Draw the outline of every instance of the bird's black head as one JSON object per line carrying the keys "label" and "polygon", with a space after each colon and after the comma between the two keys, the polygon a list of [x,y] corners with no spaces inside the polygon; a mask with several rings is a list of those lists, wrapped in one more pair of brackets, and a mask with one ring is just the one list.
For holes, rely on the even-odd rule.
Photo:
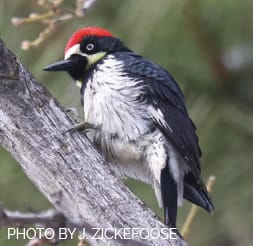
{"label": "bird's black head", "polygon": [[45,71],[67,71],[70,75],[77,83],[78,86],[80,86],[80,82],[84,77],[88,69],[98,62],[105,56],[108,54],[119,51],[130,51],[123,44],[120,40],[112,36],[110,32],[104,29],[97,27],[88,27],[79,30],[72,35],[67,44],[65,48],[65,56],[63,61],[59,61],[44,68]]}

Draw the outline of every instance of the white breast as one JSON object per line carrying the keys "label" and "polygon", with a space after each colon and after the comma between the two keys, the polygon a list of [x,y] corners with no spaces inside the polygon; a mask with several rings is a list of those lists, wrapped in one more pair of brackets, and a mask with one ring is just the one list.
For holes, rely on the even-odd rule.
{"label": "white breast", "polygon": [[120,138],[125,137],[129,139],[135,139],[140,135],[144,134],[148,129],[148,124],[146,108],[135,99],[142,93],[142,86],[140,85],[141,81],[131,79],[124,74],[122,62],[116,60],[113,55],[109,55],[105,60],[104,63],[98,65],[96,70],[88,81],[84,93],[84,121],[101,126],[104,133],[115,134]]}

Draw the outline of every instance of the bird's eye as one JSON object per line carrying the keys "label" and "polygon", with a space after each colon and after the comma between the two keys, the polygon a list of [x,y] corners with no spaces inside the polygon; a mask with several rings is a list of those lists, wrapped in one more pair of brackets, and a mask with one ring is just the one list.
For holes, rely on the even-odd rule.
{"label": "bird's eye", "polygon": [[94,49],[94,44],[90,43],[88,44],[87,44],[86,48],[89,52],[90,51]]}

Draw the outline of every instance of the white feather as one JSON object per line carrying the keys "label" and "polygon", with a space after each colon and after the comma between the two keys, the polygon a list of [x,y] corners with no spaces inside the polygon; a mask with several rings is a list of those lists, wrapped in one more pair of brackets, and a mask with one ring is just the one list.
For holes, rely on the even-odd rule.
{"label": "white feather", "polygon": [[90,80],[88,80],[84,94],[84,121],[95,124],[102,125],[102,131],[112,134],[117,133],[119,137],[126,137],[132,140],[148,131],[149,127],[149,122],[144,120],[147,116],[144,104],[137,103],[137,98],[142,92],[142,87],[139,80],[131,80],[123,75],[122,68],[123,64],[115,59],[113,59],[113,56],[108,56],[103,64],[98,65],[97,72],[95,72]]}
{"label": "white feather", "polygon": [[150,105],[148,107],[148,111],[154,120],[162,125],[170,131],[173,132],[173,130],[171,128],[164,119],[164,116],[162,112],[159,108],[157,110],[154,106]]}

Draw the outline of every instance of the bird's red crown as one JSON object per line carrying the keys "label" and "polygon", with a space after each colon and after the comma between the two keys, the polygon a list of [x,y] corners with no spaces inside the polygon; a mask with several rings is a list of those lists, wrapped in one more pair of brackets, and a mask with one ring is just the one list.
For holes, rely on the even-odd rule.
{"label": "bird's red crown", "polygon": [[74,45],[80,43],[85,36],[89,36],[110,37],[112,36],[112,33],[105,29],[98,27],[88,27],[80,29],[74,33],[73,34],[69,40],[65,48],[65,53],[66,53],[68,49],[72,47]]}

